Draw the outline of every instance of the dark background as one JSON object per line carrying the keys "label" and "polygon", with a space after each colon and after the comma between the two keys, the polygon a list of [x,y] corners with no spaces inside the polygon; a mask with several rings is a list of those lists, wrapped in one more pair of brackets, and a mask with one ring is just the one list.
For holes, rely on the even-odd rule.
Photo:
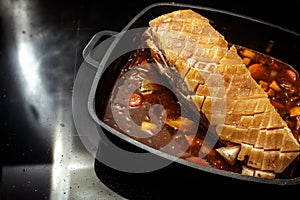
{"label": "dark background", "polygon": [[[39,1],[35,0],[27,1],[17,0],[0,0],[0,7],[0,144],[0,180],[1,190],[0,199],[13,199],[26,195],[32,199],[50,199],[52,170],[53,164],[54,142],[57,135],[76,137],[76,132],[72,119],[71,99],[74,79],[82,61],[81,52],[91,37],[96,33],[102,30],[120,31],[129,21],[148,5],[161,1],[147,0],[117,1],[113,0],[102,1],[66,0]],[[300,0],[270,1],[264,1],[252,0],[248,1],[232,0],[189,0],[176,2],[216,8],[241,14],[272,23],[294,31],[300,33],[299,19],[300,5]],[[33,52],[34,57],[27,56]]]}

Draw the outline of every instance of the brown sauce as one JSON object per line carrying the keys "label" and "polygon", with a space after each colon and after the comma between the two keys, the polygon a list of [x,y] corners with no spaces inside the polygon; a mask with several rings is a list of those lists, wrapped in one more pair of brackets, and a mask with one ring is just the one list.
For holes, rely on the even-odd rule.
{"label": "brown sauce", "polygon": [[[235,165],[231,165],[225,161],[223,157],[218,154],[215,149],[222,146],[222,143],[217,143],[212,150],[209,149],[205,157],[200,158],[199,155],[200,148],[203,147],[203,142],[205,135],[197,126],[197,122],[186,118],[185,112],[182,108],[176,97],[170,89],[168,81],[159,72],[154,64],[152,64],[150,53],[148,49],[141,49],[132,53],[127,63],[123,68],[109,99],[102,120],[112,127],[144,144],[195,163],[220,169],[240,173],[242,164],[246,164],[236,160]],[[237,46],[238,52],[254,78],[265,90],[268,94],[271,102],[278,110],[283,119],[287,122],[295,137],[300,141],[300,80],[297,72],[285,64],[267,56],[242,47]],[[300,170],[297,164],[299,159],[297,159],[281,174],[277,175],[277,178],[290,178],[300,175]],[[125,101],[114,102],[115,96]],[[183,124],[179,130],[178,124]]]}

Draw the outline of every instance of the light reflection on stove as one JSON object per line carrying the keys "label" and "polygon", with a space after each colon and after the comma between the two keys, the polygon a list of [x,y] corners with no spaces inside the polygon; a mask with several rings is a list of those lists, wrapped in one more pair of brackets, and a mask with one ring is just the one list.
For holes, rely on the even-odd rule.
{"label": "light reflection on stove", "polygon": [[14,25],[9,33],[13,35],[16,45],[11,47],[17,59],[14,67],[17,74],[17,82],[16,84],[21,85],[23,97],[26,103],[24,105],[28,112],[27,114],[28,118],[32,120],[32,125],[38,126],[42,124],[46,125],[51,117],[42,114],[44,110],[53,107],[52,99],[47,92],[47,88],[46,81],[43,79],[41,70],[43,61],[39,47],[29,31],[34,26],[32,22],[34,21],[36,17],[35,12],[28,12],[29,9],[35,10],[36,2],[26,1],[9,1],[5,0],[0,2],[7,13],[10,15]]}
{"label": "light reflection on stove", "polygon": [[[0,181],[4,181],[10,184],[4,187],[10,187],[15,192],[19,192],[19,182],[27,183],[29,192],[34,193],[39,192],[38,188],[39,182],[47,183],[46,187],[50,186],[50,196],[47,192],[45,197],[55,200],[60,199],[122,199],[103,184],[100,181],[95,174],[94,169],[94,158],[85,148],[82,144],[80,139],[73,126],[73,117],[70,111],[71,107],[72,81],[74,79],[73,68],[67,72],[69,62],[60,55],[69,56],[73,55],[73,51],[81,41],[74,42],[72,39],[72,32],[70,29],[70,35],[66,35],[55,28],[47,25],[47,20],[41,20],[39,5],[39,1],[22,1],[0,0],[0,11],[5,12],[14,26],[4,33],[10,34],[13,39],[12,44],[9,49],[12,53],[11,57],[16,58],[11,69],[16,73],[14,79],[18,80],[14,83],[22,86],[20,92],[24,100],[28,113],[23,114],[31,120],[32,126],[36,126],[38,131],[34,132],[39,136],[49,138],[53,144],[53,164],[46,164],[46,170],[43,168],[45,165],[34,165],[26,167],[27,171],[24,172],[22,166],[9,166],[4,168],[3,172],[5,173]],[[27,175],[29,171],[33,173],[39,170],[40,174],[32,179],[31,175],[27,180]],[[59,47],[61,48],[56,48],[57,42],[65,41]],[[55,66],[51,65],[53,59],[57,63]],[[32,34],[27,30],[38,30]],[[79,39],[79,26],[76,35]],[[31,189],[34,182],[37,186]],[[76,50],[75,56],[80,55]],[[75,57],[75,65],[78,59]],[[44,134],[49,132],[49,136]],[[48,173],[43,174],[44,170]]]}

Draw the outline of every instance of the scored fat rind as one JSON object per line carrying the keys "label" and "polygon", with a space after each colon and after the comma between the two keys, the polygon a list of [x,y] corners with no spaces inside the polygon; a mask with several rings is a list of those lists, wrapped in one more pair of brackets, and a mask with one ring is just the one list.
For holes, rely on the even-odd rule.
{"label": "scored fat rind", "polygon": [[189,9],[176,11],[157,17],[149,22],[150,26],[145,34],[148,38],[146,42],[152,50],[153,55],[167,61],[166,64],[182,77],[190,94],[186,96],[186,100],[194,102],[196,106],[206,117],[211,125],[215,126],[220,140],[241,144],[241,150],[236,159],[243,161],[247,158],[247,172],[241,172],[247,175],[251,168],[253,169],[253,177],[257,174],[269,174],[265,177],[273,177],[270,172],[280,173],[284,171],[289,164],[299,155],[300,146],[285,122],[270,102],[266,93],[255,81],[237,53],[235,46],[229,47],[228,43],[222,35],[211,26],[208,19]]}

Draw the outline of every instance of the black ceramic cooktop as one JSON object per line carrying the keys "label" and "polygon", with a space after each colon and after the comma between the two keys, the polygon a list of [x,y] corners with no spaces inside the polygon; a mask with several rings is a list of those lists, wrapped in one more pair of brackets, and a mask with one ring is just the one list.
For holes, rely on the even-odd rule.
{"label": "black ceramic cooktop", "polygon": [[[120,31],[139,12],[147,6],[158,1],[148,0],[117,1],[113,0],[101,1],[61,0],[43,1],[33,0],[29,1],[21,0],[0,0],[0,7],[0,145],[0,199],[52,199],[119,199],[131,197],[129,193],[141,194],[146,197],[148,192],[140,187],[130,187],[130,182],[114,177],[114,172],[106,171],[100,163],[94,162],[94,158],[86,149],[78,135],[74,124],[72,112],[72,95],[74,81],[83,60],[82,52],[87,43],[95,33],[104,30]],[[277,2],[272,2],[272,5],[255,0],[248,1],[218,0],[211,1],[207,0],[187,0],[177,2],[221,9],[263,20],[286,28],[299,33],[298,13],[300,9],[300,0],[289,0]],[[155,194],[155,198],[159,198],[159,195]]]}

